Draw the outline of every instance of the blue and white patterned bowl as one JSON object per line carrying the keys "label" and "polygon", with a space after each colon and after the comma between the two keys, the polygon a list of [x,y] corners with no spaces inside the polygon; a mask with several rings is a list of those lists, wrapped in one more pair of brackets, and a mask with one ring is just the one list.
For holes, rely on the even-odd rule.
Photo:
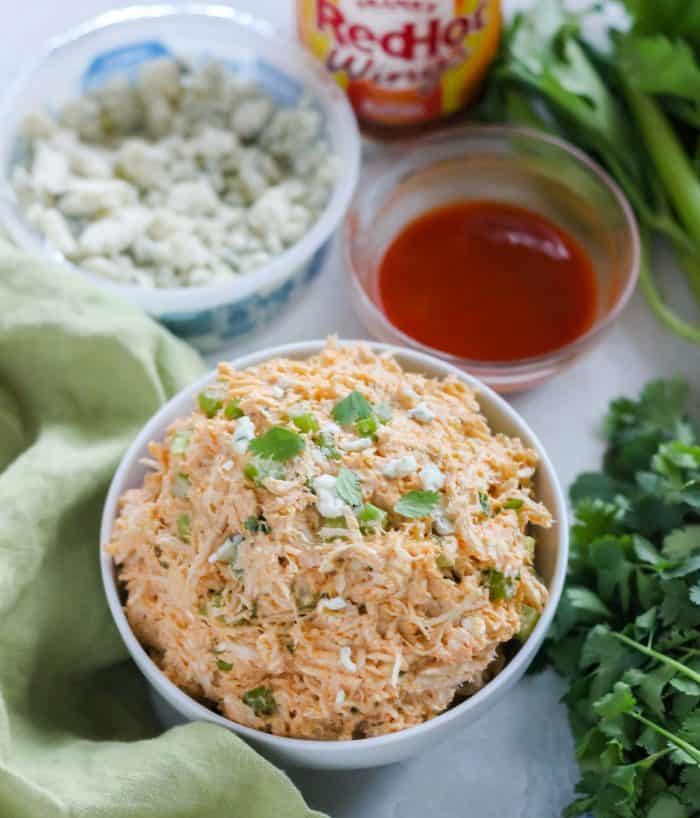
{"label": "blue and white patterned bowl", "polygon": [[[158,5],[123,8],[100,16],[52,40],[14,82],[0,104],[0,222],[19,245],[70,266],[150,313],[202,351],[212,352],[234,339],[267,325],[275,314],[301,294],[320,270],[328,242],[346,212],[359,175],[360,140],[354,115],[346,98],[333,80],[301,47],[277,34],[270,25],[225,6],[193,5],[171,6]],[[301,240],[259,269],[214,286],[187,288],[157,289],[113,283],[72,265],[22,218],[10,181],[11,169],[21,156],[19,125],[27,113],[39,109],[59,109],[69,98],[101,83],[114,72],[130,72],[145,61],[171,53],[197,61],[214,58],[230,66],[238,74],[259,83],[279,105],[294,105],[303,92],[310,97],[322,116],[324,132],[333,153],[339,158],[341,171],[324,210]]]}
{"label": "blue and white patterned bowl", "polygon": [[159,315],[160,320],[173,332],[204,352],[214,352],[226,343],[240,336],[249,334],[270,324],[271,320],[286,306],[292,304],[305,290],[308,284],[314,280],[320,271],[330,242],[326,242],[314,254],[308,263],[291,272],[290,276],[282,282],[263,288],[240,300],[201,310],[172,312]]}

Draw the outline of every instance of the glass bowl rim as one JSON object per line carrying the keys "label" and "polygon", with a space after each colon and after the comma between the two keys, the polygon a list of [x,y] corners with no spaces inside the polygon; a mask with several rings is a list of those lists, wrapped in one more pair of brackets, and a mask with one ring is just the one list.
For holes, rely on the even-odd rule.
{"label": "glass bowl rim", "polygon": [[[372,317],[393,334],[392,343],[400,343],[458,366],[489,380],[489,373],[500,375],[525,375],[570,359],[585,349],[592,340],[603,333],[617,318],[626,306],[634,291],[638,280],[641,255],[641,244],[637,222],[632,207],[619,186],[600,165],[583,151],[562,138],[526,126],[468,124],[457,128],[442,128],[436,132],[381,151],[376,155],[392,167],[426,147],[457,142],[465,145],[466,156],[468,140],[477,137],[509,138],[515,136],[552,147],[566,155],[592,174],[609,193],[622,214],[631,251],[629,265],[624,274],[625,284],[620,290],[612,307],[602,318],[596,319],[586,332],[566,344],[539,355],[500,361],[467,358],[432,347],[414,338],[398,328],[368,295],[360,281],[358,272],[353,262],[352,247],[354,240],[354,218],[362,192],[358,186],[345,218],[342,237],[344,266],[354,294]],[[403,176],[401,181],[444,161],[439,158],[417,168],[411,167]]]}

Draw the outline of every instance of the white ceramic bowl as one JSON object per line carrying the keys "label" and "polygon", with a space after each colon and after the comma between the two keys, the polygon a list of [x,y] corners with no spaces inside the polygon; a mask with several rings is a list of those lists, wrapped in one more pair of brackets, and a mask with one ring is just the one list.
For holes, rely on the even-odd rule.
{"label": "white ceramic bowl", "polygon": [[[71,267],[158,318],[177,334],[204,351],[211,351],[270,322],[275,313],[303,291],[319,271],[329,241],[349,205],[359,174],[360,142],[356,120],[346,97],[328,72],[296,42],[278,33],[270,24],[228,6],[186,3],[179,5],[145,5],[116,9],[86,22],[50,40],[19,73],[3,93],[0,110],[0,223],[20,246]],[[23,158],[23,142],[18,137],[20,125],[26,114],[38,110],[57,111],[64,103],[117,74],[131,76],[143,62],[166,55],[188,58],[196,63],[213,58],[235,67],[236,73],[259,84],[280,106],[292,106],[303,93],[309,95],[322,118],[323,133],[342,167],[325,207],[303,238],[260,268],[216,285],[185,288],[152,288],[114,283],[72,264],[27,223],[18,205],[10,178],[13,167]]]}
{"label": "white ceramic bowl", "polygon": [[[372,342],[371,347],[379,351],[391,350],[405,369],[439,377],[453,375],[470,385],[475,390],[482,409],[493,429],[518,437],[538,452],[540,462],[536,477],[536,494],[551,511],[556,521],[553,527],[538,533],[537,568],[549,590],[549,599],[544,612],[531,636],[501,672],[475,695],[429,721],[393,734],[351,741],[320,741],[279,737],[238,724],[206,708],[175,686],[158,668],[135,637],[126,619],[119,597],[112,558],[100,550],[102,575],[108,603],[118,629],[131,655],[159,697],[185,721],[200,720],[213,722],[234,731],[270,758],[283,764],[326,769],[351,769],[377,766],[400,761],[438,743],[477,720],[521,678],[540,646],[554,614],[564,583],[568,552],[568,533],[565,498],[549,458],[531,429],[506,401],[474,378],[454,366],[419,352]],[[198,394],[215,375],[212,371],[173,398],[148,422],[125,455],[113,479],[104,507],[101,530],[101,544],[109,542],[120,496],[125,490],[141,485],[146,469],[138,461],[147,455],[148,441],[161,439],[172,421],[192,411]],[[237,359],[232,363],[239,368],[250,367],[274,357],[305,358],[317,353],[326,341],[317,340],[281,346]]]}

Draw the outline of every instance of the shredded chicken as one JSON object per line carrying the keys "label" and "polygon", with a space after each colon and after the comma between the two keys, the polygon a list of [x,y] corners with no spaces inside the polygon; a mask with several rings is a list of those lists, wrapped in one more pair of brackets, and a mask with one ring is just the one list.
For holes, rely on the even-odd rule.
{"label": "shredded chicken", "polygon": [[[319,739],[348,739],[394,732],[434,717],[463,695],[480,689],[503,661],[502,647],[520,632],[524,609],[535,616],[546,605],[547,590],[535,574],[531,526],[550,526],[550,512],[532,495],[537,456],[517,439],[491,432],[471,390],[457,378],[436,379],[402,370],[395,360],[361,345],[339,346],[332,340],[320,354],[303,361],[274,359],[242,372],[222,363],[207,395],[210,404],[173,423],[163,441],[150,444],[153,467],[142,487],[124,493],[107,551],[113,555],[127,593],[125,608],[131,628],[172,682],[236,722],[280,735]],[[293,430],[303,442],[302,450],[280,462],[260,459],[248,437],[252,426],[258,440],[273,426]],[[356,421],[338,424],[333,408],[356,391],[376,410],[374,429]],[[395,510],[398,500],[414,490],[430,507],[410,518]],[[348,502],[338,476],[342,468],[355,474],[362,504]],[[373,508],[382,519],[367,522],[365,510]],[[372,445],[351,445],[368,436]]]}

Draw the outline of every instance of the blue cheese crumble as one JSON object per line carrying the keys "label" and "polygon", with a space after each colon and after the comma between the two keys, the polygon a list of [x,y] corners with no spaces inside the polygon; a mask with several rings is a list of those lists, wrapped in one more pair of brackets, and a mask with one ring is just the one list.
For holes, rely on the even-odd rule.
{"label": "blue cheese crumble", "polygon": [[323,137],[321,116],[305,97],[293,108],[281,108],[257,85],[241,78],[214,60],[194,70],[180,60],[164,58],[146,62],[133,83],[121,75],[63,106],[55,119],[39,111],[26,116],[22,131],[27,147],[27,162],[14,168],[12,180],[19,205],[29,223],[68,260],[91,272],[118,283],[160,288],[205,286],[223,282],[261,267],[300,239],[310,229],[327,202],[337,174],[337,162]]}

